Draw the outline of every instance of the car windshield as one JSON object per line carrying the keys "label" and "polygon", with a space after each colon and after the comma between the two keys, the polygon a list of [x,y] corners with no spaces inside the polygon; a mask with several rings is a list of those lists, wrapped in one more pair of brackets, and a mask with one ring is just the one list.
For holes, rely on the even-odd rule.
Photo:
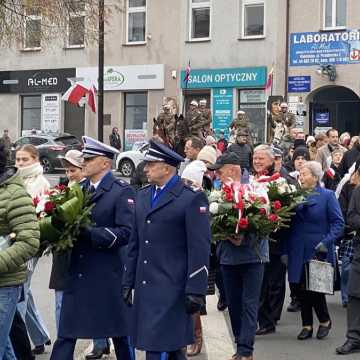
{"label": "car windshield", "polygon": [[142,153],[148,150],[149,148],[149,144],[145,144],[138,150]]}
{"label": "car windshield", "polygon": [[75,145],[79,145],[80,143],[80,141],[74,136],[65,136],[67,137],[63,137],[55,138],[54,140],[57,144],[62,145],[68,146]]}

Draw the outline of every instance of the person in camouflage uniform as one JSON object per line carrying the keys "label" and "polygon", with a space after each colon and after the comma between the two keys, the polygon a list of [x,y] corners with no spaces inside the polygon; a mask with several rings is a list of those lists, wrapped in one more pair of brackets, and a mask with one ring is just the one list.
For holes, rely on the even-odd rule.
{"label": "person in camouflage uniform", "polygon": [[198,104],[195,100],[191,101],[189,109],[186,115],[186,120],[189,130],[189,135],[198,137],[204,140],[204,136],[202,132],[203,125],[202,116],[203,118],[202,113],[199,109]]}
{"label": "person in camouflage uniform", "polygon": [[211,111],[208,107],[207,109],[207,103],[206,99],[202,99],[199,103],[199,111],[201,112],[202,116],[202,121],[201,119],[202,124],[202,128],[203,136],[205,137],[208,135],[210,135],[210,131],[212,120],[212,116]]}
{"label": "person in camouflage uniform", "polygon": [[154,128],[153,133],[159,135],[163,140],[166,144],[174,145],[175,135],[175,116],[171,113],[169,104],[164,104],[161,112],[158,116],[157,118],[154,122]]}
{"label": "person in camouflage uniform", "polygon": [[290,133],[291,129],[295,127],[296,123],[296,119],[295,115],[289,112],[287,103],[283,102],[280,106],[281,111],[277,114],[272,117],[272,124],[271,124],[273,129],[282,129],[283,134],[281,139],[275,139],[281,147],[285,147],[292,142]]}
{"label": "person in camouflage uniform", "polygon": [[234,143],[236,142],[236,134],[241,131],[242,133],[246,133],[248,134],[247,143],[252,146],[253,144],[253,140],[251,134],[251,130],[248,117],[244,111],[240,110],[237,113],[237,117],[234,119],[230,125],[230,138],[229,142]]}

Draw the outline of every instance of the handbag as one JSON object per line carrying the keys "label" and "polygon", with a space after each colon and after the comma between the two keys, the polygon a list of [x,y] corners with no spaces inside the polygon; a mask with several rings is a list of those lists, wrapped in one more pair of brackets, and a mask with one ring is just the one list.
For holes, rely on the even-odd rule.
{"label": "handbag", "polygon": [[335,274],[333,266],[329,263],[324,261],[314,260],[310,260],[306,269],[306,289],[314,292],[333,295],[334,293],[334,274]]}

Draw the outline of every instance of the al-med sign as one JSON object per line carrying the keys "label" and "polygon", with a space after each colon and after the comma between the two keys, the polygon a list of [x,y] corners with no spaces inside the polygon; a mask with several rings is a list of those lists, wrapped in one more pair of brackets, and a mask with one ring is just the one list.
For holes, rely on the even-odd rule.
{"label": "al-med sign", "polygon": [[353,30],[322,32],[316,32],[294,33],[291,34],[290,52],[290,66],[312,66],[322,64],[345,64],[360,63],[360,29],[353,29]]}

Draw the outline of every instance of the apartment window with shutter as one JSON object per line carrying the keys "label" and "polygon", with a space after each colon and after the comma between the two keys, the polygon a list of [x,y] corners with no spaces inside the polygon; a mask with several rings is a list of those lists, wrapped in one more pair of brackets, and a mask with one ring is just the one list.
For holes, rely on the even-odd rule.
{"label": "apartment window with shutter", "polygon": [[146,38],[146,0],[128,0],[127,13],[127,43],[131,44],[134,43],[145,43],[146,41],[145,36]]}
{"label": "apartment window with shutter", "polygon": [[210,38],[211,30],[211,1],[207,0],[190,0],[190,40],[207,40]]}
{"label": "apartment window with shutter", "polygon": [[257,0],[243,0],[242,5],[242,38],[261,38],[265,37],[265,2]]}
{"label": "apartment window with shutter", "polygon": [[25,24],[24,45],[24,50],[36,50],[41,49],[41,13],[35,8],[26,8]]}
{"label": "apartment window with shutter", "polygon": [[324,20],[323,25],[324,29],[333,29],[342,28],[346,27],[347,3],[347,0],[324,0]]}

